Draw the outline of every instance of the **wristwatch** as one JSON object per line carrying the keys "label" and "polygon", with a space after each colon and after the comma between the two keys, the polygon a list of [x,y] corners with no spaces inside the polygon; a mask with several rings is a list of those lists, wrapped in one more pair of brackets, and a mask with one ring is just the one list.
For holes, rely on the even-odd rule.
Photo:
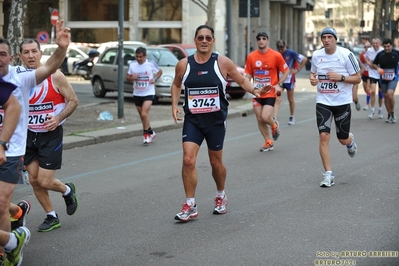
{"label": "wristwatch", "polygon": [[341,82],[345,81],[345,76],[343,74],[341,77]]}
{"label": "wristwatch", "polygon": [[283,83],[278,83],[278,84],[282,89],[283,87]]}
{"label": "wristwatch", "polygon": [[2,140],[0,140],[0,144],[4,147],[4,150],[8,150],[9,148],[9,143]]}

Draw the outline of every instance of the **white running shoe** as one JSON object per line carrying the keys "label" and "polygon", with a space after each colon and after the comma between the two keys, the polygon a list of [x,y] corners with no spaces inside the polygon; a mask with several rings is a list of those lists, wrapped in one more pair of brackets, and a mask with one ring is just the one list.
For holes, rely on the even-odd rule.
{"label": "white running shoe", "polygon": [[378,115],[379,119],[383,119],[384,115],[383,117],[383,113],[382,110],[378,110]]}
{"label": "white running shoe", "polygon": [[198,215],[197,205],[191,206],[190,206],[186,203],[182,205],[182,211],[177,214],[176,215],[174,219],[177,220],[179,220],[185,222],[189,221],[189,220],[197,217]]}
{"label": "white running shoe", "polygon": [[369,105],[367,103],[363,108],[363,110],[367,111],[368,109],[369,111]]}
{"label": "white running shoe", "polygon": [[369,119],[373,119],[374,115],[374,112],[372,111],[371,110],[368,116]]}
{"label": "white running shoe", "polygon": [[324,180],[320,183],[320,187],[330,187],[334,185],[335,184],[334,181],[335,175],[334,177],[333,173],[328,173],[327,172],[323,173],[324,178],[322,179]]}
{"label": "white running shoe", "polygon": [[349,133],[350,137],[351,136],[353,144],[352,147],[348,148],[347,147],[347,151],[350,157],[353,158],[355,155],[357,151],[357,144],[355,142],[354,137],[352,133]]}
{"label": "white running shoe", "polygon": [[151,142],[149,142],[149,138],[150,134],[146,133],[144,133],[143,136],[143,145],[147,145]]}
{"label": "white running shoe", "polygon": [[215,203],[215,205],[214,209],[213,214],[225,214],[227,212],[227,208],[228,200],[225,194],[223,198],[219,197],[217,197],[214,199]]}
{"label": "white running shoe", "polygon": [[290,116],[289,119],[288,125],[295,125],[295,121],[296,123],[295,118],[294,116]]}
{"label": "white running shoe", "polygon": [[154,130],[152,134],[148,134],[148,143],[152,143],[156,136],[156,134]]}

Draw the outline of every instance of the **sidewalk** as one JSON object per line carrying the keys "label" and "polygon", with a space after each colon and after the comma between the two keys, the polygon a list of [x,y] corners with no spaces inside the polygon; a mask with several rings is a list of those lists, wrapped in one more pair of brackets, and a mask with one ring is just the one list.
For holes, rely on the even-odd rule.
{"label": "sidewalk", "polygon": [[[70,136],[64,136],[64,149],[70,149],[78,147],[96,144],[127,138],[129,138],[142,135],[142,127],[141,122],[137,124],[128,124],[124,126],[99,130],[90,132],[86,132]],[[311,86],[308,79],[309,71],[302,71],[297,75],[297,79],[295,93],[316,93],[316,87]],[[228,119],[241,116],[253,115],[252,102],[232,108],[229,108],[229,112]],[[173,120],[169,118],[168,120],[158,121],[151,121],[152,127],[157,129],[157,132],[160,132],[173,129],[181,128],[184,123],[180,122],[176,125]],[[365,95],[362,84],[360,82],[358,92],[359,95]],[[251,98],[253,96],[247,95],[243,97]],[[399,94],[398,89],[395,94]]]}
{"label": "sidewalk", "polygon": [[[102,143],[126,138],[130,138],[136,136],[141,136],[143,131],[141,122],[138,124],[132,124],[121,127],[105,129],[90,132],[86,132],[78,134],[71,136],[64,136],[63,141],[63,145],[64,150],[84,146]],[[157,132],[160,132],[173,129],[181,128],[183,124],[181,121],[175,124],[172,118],[164,121],[151,121],[152,127],[157,129]],[[253,113],[252,108],[252,102],[244,105],[238,106],[234,108],[229,109],[228,119],[229,118],[241,116],[245,116]]]}

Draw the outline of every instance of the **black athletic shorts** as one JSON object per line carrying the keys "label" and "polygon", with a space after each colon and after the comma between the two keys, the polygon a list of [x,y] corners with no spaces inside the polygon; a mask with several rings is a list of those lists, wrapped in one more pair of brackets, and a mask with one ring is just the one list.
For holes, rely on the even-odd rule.
{"label": "black athletic shorts", "polygon": [[153,101],[154,99],[154,95],[149,95],[147,96],[135,96],[133,97],[135,105],[141,107],[145,101]]}
{"label": "black athletic shorts", "polygon": [[349,137],[351,117],[351,108],[350,104],[347,104],[339,106],[328,106],[317,102],[316,107],[317,127],[318,125],[319,134],[323,132],[330,133],[331,129],[332,119],[335,121],[336,133],[338,139],[346,139]]}
{"label": "black athletic shorts", "polygon": [[24,165],[30,164],[33,160],[38,159],[40,167],[45,169],[52,170],[61,169],[63,146],[63,129],[62,124],[53,131],[44,132],[38,133],[28,130],[27,143]]}
{"label": "black athletic shorts", "polygon": [[257,101],[260,105],[264,106],[265,105],[269,105],[274,107],[275,102],[276,100],[276,98],[254,98],[256,102]]}

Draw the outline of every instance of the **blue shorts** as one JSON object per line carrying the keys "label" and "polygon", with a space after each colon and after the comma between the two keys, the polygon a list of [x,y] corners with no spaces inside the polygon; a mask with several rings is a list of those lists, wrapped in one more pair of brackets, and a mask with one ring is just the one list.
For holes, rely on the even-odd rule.
{"label": "blue shorts", "polygon": [[4,182],[15,184],[17,184],[21,177],[21,172],[23,168],[24,161],[24,157],[22,156],[16,156],[14,157],[7,157],[7,161],[2,165],[0,167],[0,180]]}
{"label": "blue shorts", "polygon": [[382,82],[378,85],[380,85],[380,90],[381,88],[382,93],[387,93],[388,90],[392,90],[395,91],[396,89],[396,88],[398,81],[396,80],[392,80],[394,81],[390,81],[387,83]]}
{"label": "blue shorts", "polygon": [[293,83],[283,83],[283,91],[285,88],[288,92],[288,90],[293,90],[295,87],[295,82],[291,82]]}
{"label": "blue shorts", "polygon": [[203,128],[198,127],[187,119],[185,118],[182,131],[182,142],[191,142],[195,143],[200,146],[205,138],[207,143],[208,149],[214,151],[218,151],[223,149],[224,140],[226,132],[226,121],[222,124],[215,125]]}

